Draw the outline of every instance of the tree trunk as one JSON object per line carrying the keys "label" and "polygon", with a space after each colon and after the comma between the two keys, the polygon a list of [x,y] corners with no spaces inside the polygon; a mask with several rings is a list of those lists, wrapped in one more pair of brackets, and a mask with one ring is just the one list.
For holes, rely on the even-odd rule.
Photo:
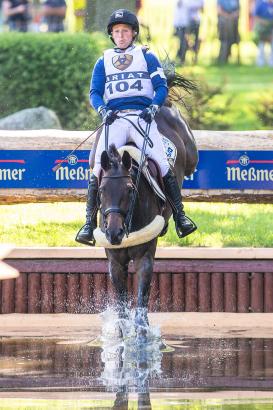
{"label": "tree trunk", "polygon": [[87,12],[85,22],[85,30],[90,32],[93,31],[99,31],[106,32],[107,23],[110,16],[113,11],[118,9],[125,8],[131,11],[136,12],[136,0],[108,0],[107,2],[103,2],[99,0],[87,0]]}

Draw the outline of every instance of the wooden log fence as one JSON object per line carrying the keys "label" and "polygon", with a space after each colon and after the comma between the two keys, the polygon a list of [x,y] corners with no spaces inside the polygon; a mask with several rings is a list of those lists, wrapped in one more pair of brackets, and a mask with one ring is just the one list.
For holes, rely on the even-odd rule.
{"label": "wooden log fence", "polygon": [[[240,249],[180,248],[159,248],[156,255],[149,307],[149,311],[198,312],[273,312],[273,251],[270,247],[266,249],[244,248]],[[103,249],[63,248],[26,249],[19,248],[14,250],[6,261],[10,265],[22,273],[17,279],[5,280],[0,283],[0,313],[98,313],[115,302],[115,292],[108,273],[108,265]],[[129,297],[133,307],[136,299],[138,279],[131,263],[129,267],[128,284]]]}

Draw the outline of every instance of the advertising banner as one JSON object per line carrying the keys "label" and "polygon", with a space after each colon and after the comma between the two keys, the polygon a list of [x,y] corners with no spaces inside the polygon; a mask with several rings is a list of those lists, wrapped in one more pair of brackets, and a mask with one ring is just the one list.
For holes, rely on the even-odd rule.
{"label": "advertising banner", "polygon": [[[71,155],[67,159],[55,173],[52,168],[68,155],[70,151],[58,150],[1,150],[0,155],[0,188],[14,189],[19,188],[86,189],[88,180],[90,176],[89,161],[89,151],[80,150]],[[236,189],[273,190],[273,151],[214,151],[200,150],[199,155],[199,161],[196,171],[184,180],[183,189]]]}

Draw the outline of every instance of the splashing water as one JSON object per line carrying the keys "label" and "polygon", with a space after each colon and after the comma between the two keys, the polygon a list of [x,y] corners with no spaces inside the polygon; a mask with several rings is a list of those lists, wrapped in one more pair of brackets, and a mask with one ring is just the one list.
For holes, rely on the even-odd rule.
{"label": "splashing water", "polygon": [[[143,339],[139,340],[138,335],[138,328],[136,325],[136,316],[139,316],[139,310],[127,310],[125,319],[118,318],[117,313],[112,310],[108,309],[102,313],[103,322],[101,339],[102,343],[102,350],[101,357],[104,367],[100,378],[108,391],[130,391],[145,392],[149,390],[149,380],[158,377],[161,373],[161,364],[162,354],[161,350],[162,345],[162,341],[159,327],[146,325],[144,327],[144,320],[141,326],[142,330],[145,329],[145,342]],[[145,310],[141,314],[146,315]]]}

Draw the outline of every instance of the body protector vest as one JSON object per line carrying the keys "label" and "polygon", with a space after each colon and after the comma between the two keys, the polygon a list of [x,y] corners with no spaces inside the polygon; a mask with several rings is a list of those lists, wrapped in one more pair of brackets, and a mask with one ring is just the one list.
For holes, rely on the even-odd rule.
{"label": "body protector vest", "polygon": [[113,49],[106,50],[104,53],[104,63],[106,79],[104,94],[104,98],[106,102],[113,99],[140,96],[146,97],[152,99],[154,95],[154,91],[144,55],[141,46],[137,46],[123,53],[117,52]]}

